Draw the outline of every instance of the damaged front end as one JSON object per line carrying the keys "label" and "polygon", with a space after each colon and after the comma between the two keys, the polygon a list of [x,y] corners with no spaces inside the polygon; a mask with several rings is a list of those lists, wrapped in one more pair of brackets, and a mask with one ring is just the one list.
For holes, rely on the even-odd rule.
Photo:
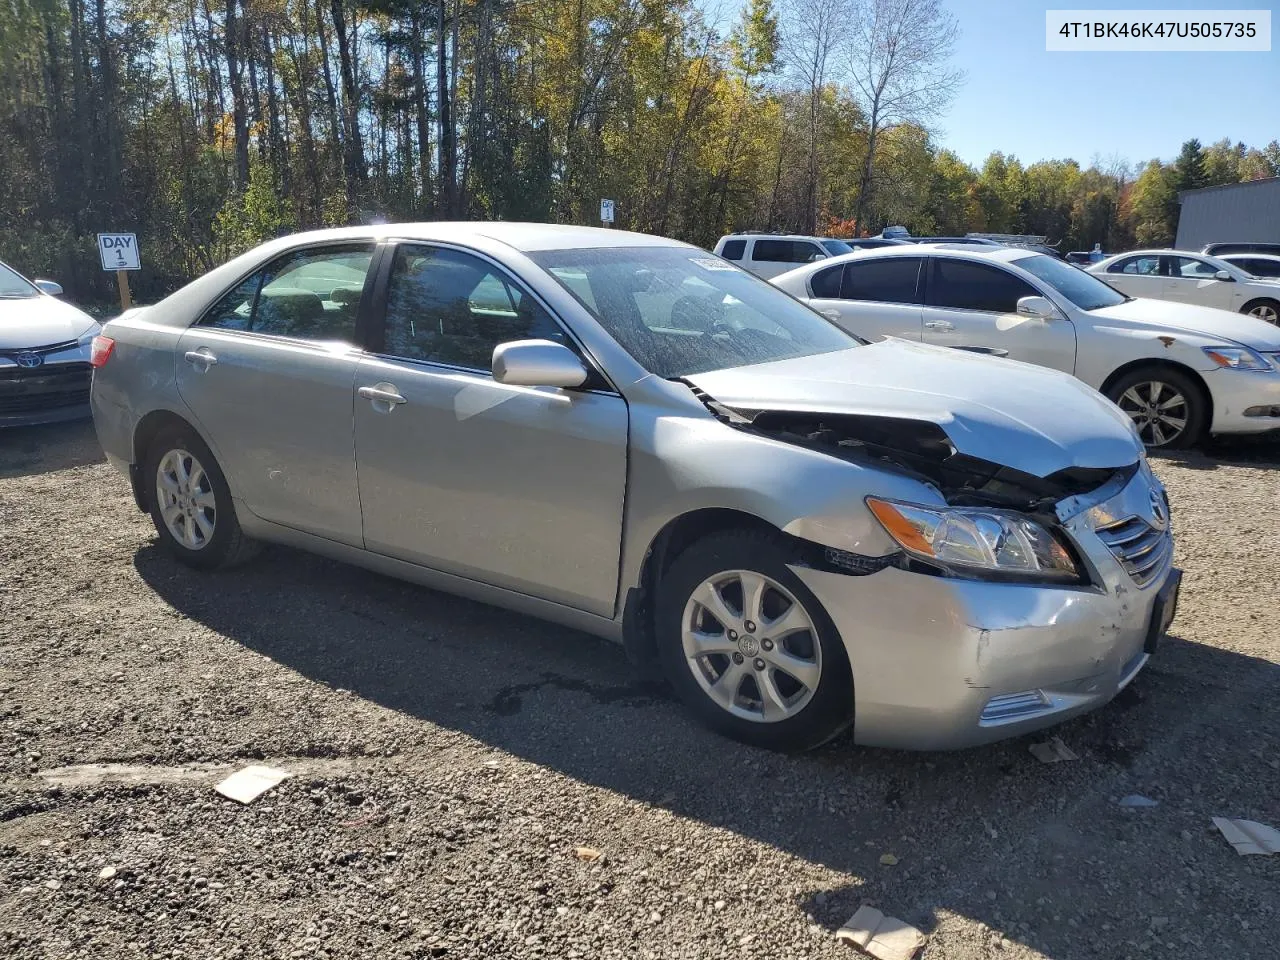
{"label": "damaged front end", "polygon": [[738,417],[725,421],[776,440],[807,447],[862,465],[894,471],[934,487],[949,505],[1008,509],[1052,521],[1057,503],[1066,498],[1086,495],[1118,477],[1126,479],[1138,469],[1138,461],[1116,468],[1069,467],[1042,478],[1015,468],[959,453],[942,426],[928,421],[872,415],[832,414],[786,411],[733,411]]}

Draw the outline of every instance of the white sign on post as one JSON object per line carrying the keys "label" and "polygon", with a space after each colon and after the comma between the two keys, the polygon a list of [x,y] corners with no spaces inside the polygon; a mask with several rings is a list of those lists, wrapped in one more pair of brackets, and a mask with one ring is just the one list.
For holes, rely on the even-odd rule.
{"label": "white sign on post", "polygon": [[614,222],[614,201],[610,199],[602,199],[600,203],[600,218],[602,222],[610,224]]}
{"label": "white sign on post", "polygon": [[103,271],[140,270],[140,253],[135,234],[98,234],[98,243]]}

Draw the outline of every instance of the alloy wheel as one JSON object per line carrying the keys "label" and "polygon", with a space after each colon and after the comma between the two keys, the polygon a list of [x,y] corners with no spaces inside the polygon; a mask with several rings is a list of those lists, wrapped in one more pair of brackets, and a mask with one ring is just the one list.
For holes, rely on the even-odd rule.
{"label": "alloy wheel", "polygon": [[687,665],[702,688],[716,704],[731,714],[751,721],[774,723],[794,716],[806,706],[819,686],[822,668],[821,648],[813,620],[801,604],[787,589],[768,576],[753,571],[731,570],[707,578],[690,594],[682,618],[682,643]]}
{"label": "alloy wheel", "polygon": [[1256,306],[1250,311],[1250,315],[1273,325],[1280,325],[1280,313],[1274,305],[1263,303]]}
{"label": "alloy wheel", "polygon": [[1118,405],[1133,421],[1144,443],[1156,447],[1168,445],[1178,438],[1186,429],[1190,412],[1187,398],[1177,389],[1170,384],[1159,381],[1144,381],[1131,385],[1119,398]]}
{"label": "alloy wheel", "polygon": [[206,546],[213,537],[216,523],[216,501],[209,475],[196,457],[186,450],[172,449],[162,457],[157,468],[155,489],[162,518],[168,531],[178,543],[190,550],[199,550]]}

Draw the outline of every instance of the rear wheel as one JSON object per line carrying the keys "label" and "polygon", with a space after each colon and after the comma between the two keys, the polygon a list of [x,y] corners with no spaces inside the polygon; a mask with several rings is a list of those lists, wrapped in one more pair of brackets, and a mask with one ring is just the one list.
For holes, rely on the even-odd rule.
{"label": "rear wheel", "polygon": [[244,535],[238,523],[227,483],[212,453],[198,435],[190,427],[174,426],[161,430],[148,447],[144,470],[150,514],[162,545],[182,563],[201,569],[227,567],[246,560],[256,552],[256,543]]}
{"label": "rear wheel", "polygon": [[1200,386],[1187,375],[1170,367],[1145,367],[1127,373],[1108,388],[1107,395],[1134,423],[1144,443],[1152,448],[1184,449],[1196,443],[1204,433],[1208,419],[1208,403]]}
{"label": "rear wheel", "polygon": [[1273,325],[1280,326],[1280,301],[1266,298],[1260,298],[1247,303],[1241,308],[1241,312],[1262,320]]}
{"label": "rear wheel", "polygon": [[816,747],[844,729],[852,721],[853,685],[846,653],[834,625],[817,599],[786,565],[794,559],[780,537],[764,533],[737,531],[715,534],[694,544],[678,557],[662,581],[658,599],[658,646],[665,673],[689,708],[708,726],[734,739],[769,749],[800,750]]}

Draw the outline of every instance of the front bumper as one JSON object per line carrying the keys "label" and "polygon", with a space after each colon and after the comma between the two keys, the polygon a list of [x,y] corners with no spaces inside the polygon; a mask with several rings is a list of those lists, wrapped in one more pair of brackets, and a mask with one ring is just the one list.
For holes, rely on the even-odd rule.
{"label": "front bumper", "polygon": [[1210,431],[1215,434],[1256,434],[1280,430],[1280,417],[1245,416],[1244,411],[1252,407],[1267,406],[1280,408],[1280,372],[1256,371],[1216,370],[1202,375],[1211,392],[1214,411]]}
{"label": "front bumper", "polygon": [[1148,661],[1145,645],[1160,589],[1171,575],[1170,544],[1164,535],[1160,564],[1137,583],[1094,530],[1124,517],[1144,517],[1165,529],[1164,515],[1152,521],[1150,491],[1160,489],[1144,467],[1118,495],[1101,502],[1058,505],[1063,521],[1095,583],[1091,587],[986,582],[930,576],[891,567],[863,577],[800,567],[791,568],[823,604],[842,637],[852,671],[855,707],[854,740],[867,745],[935,751],[975,746],[1047,727],[1104,705],[1129,683]]}
{"label": "front bumper", "polygon": [[86,360],[79,359],[67,362],[47,362],[30,370],[11,363],[0,364],[0,427],[22,426],[52,423],[85,418],[90,415],[89,397],[92,369]]}

